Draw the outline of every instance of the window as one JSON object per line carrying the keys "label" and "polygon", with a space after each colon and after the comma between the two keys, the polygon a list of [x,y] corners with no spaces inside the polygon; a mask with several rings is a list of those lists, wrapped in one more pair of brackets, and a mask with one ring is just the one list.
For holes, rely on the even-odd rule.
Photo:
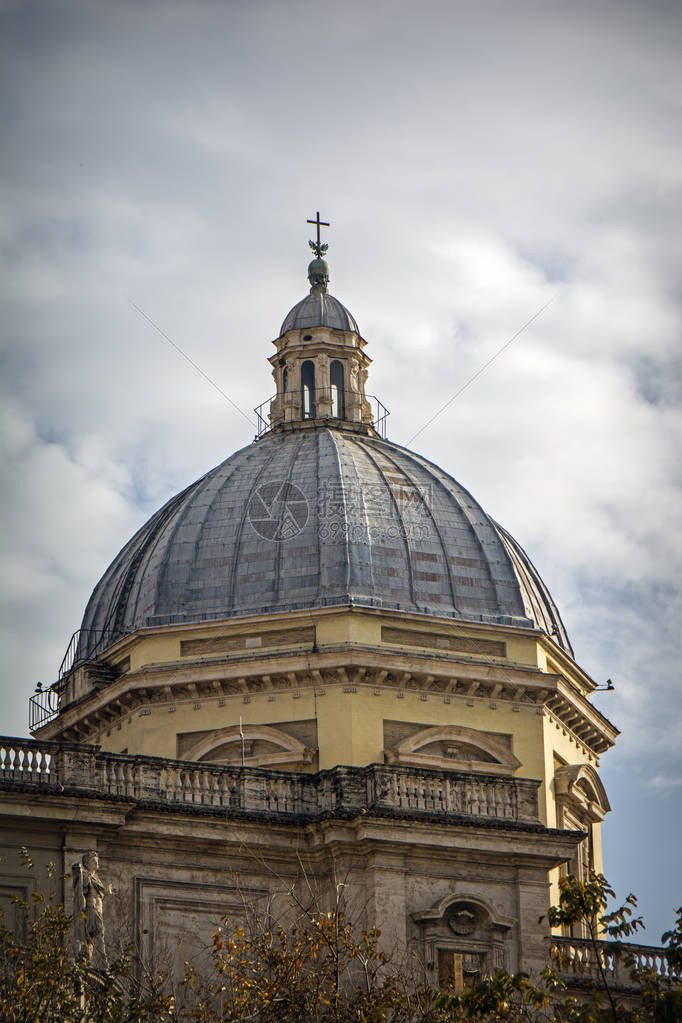
{"label": "window", "polygon": [[315,369],[313,361],[307,360],[302,364],[301,371],[302,409],[303,418],[315,418]]}
{"label": "window", "polygon": [[330,370],[331,398],[332,404],[331,414],[333,418],[341,419],[345,418],[344,370],[341,362],[337,360],[331,361]]}
{"label": "window", "polygon": [[283,380],[283,391],[285,394],[288,390],[288,370],[285,368],[283,371],[282,382]]}
{"label": "window", "polygon": [[441,988],[450,988],[457,992],[467,989],[484,977],[506,968],[507,959],[506,948],[509,932],[514,923],[513,919],[497,916],[489,904],[475,898],[458,899],[448,895],[441,903],[428,910],[414,914],[413,918],[421,929],[424,943],[424,960],[428,970]]}

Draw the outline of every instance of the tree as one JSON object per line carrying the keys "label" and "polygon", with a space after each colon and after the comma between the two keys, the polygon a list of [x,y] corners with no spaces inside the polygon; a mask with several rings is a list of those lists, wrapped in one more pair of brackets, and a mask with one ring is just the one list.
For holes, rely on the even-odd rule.
{"label": "tree", "polygon": [[[548,964],[536,985],[524,974],[498,973],[459,995],[442,995],[437,1003],[451,1012],[453,1018],[497,1023],[501,1021],[544,1023],[649,1023],[679,1023],[682,1018],[682,908],[678,912],[676,928],[661,936],[668,968],[667,978],[652,969],[637,966],[632,952],[623,939],[634,935],[643,925],[641,918],[632,915],[638,900],[630,893],[622,905],[606,914],[606,906],[615,894],[602,874],[591,873],[586,882],[571,876],[560,879],[559,905],[549,908],[548,920],[552,927],[579,927],[585,931],[592,951],[591,961],[596,965],[597,978],[585,977],[581,997],[566,994],[566,984],[561,977],[561,968],[570,965],[560,945],[555,946],[554,956],[556,965]],[[630,979],[635,993],[620,994],[615,991],[605,968],[606,957],[620,959],[629,970]]]}
{"label": "tree", "polygon": [[[120,949],[104,971],[91,970],[86,955],[74,952],[71,920],[52,892],[34,895],[32,905],[16,900],[24,918],[24,934],[19,936],[0,922],[0,1019],[6,1023],[236,1023],[462,1023],[677,1023],[682,1019],[682,908],[674,929],[663,936],[669,977],[637,966],[624,938],[636,933],[642,922],[632,916],[636,900],[630,895],[617,910],[606,914],[607,900],[614,896],[603,875],[592,875],[585,883],[569,876],[561,881],[559,903],[548,913],[551,926],[584,926],[598,970],[579,997],[569,994],[561,976],[561,953],[536,979],[500,971],[463,992],[436,991],[420,977],[414,963],[397,962],[381,947],[378,929],[355,930],[345,911],[343,882],[337,886],[334,904],[325,909],[311,890],[306,900],[292,887],[287,890],[287,917],[273,923],[254,910],[243,923],[226,923],[213,934],[208,977],[188,962],[179,998],[172,991],[168,977],[140,962],[129,948]],[[605,948],[630,968],[631,979],[641,992],[636,998],[614,991],[603,965]],[[26,869],[35,870],[29,853],[21,851]],[[51,884],[57,874],[51,865],[46,876]]]}
{"label": "tree", "polygon": [[[110,962],[107,972],[91,970],[86,952],[76,953],[72,941],[72,919],[57,900],[56,892],[53,888],[45,893],[35,890],[31,903],[14,898],[25,933],[18,935],[0,920],[0,1019],[5,1023],[96,1023],[160,1023],[174,1019],[173,999],[165,989],[164,978],[157,978],[144,986],[136,981],[132,970],[133,958],[129,950],[123,950]],[[36,868],[27,849],[22,847],[21,858],[26,870],[32,874]],[[46,879],[50,888],[57,874],[54,864],[48,864]]]}

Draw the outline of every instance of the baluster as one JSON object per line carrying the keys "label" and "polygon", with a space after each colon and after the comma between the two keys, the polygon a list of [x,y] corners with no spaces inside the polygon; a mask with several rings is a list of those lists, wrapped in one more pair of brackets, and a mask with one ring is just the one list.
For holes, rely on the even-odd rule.
{"label": "baluster", "polygon": [[166,801],[170,802],[174,801],[175,796],[176,774],[176,770],[169,765],[164,772],[165,784],[165,797]]}
{"label": "baluster", "polygon": [[485,785],[487,815],[494,818],[496,814],[494,783],[486,782]]}
{"label": "baluster", "polygon": [[111,765],[108,759],[105,759],[102,777],[102,785],[103,789],[106,794],[110,794],[110,781]]}
{"label": "baluster", "polygon": [[401,808],[405,808],[408,804],[408,800],[406,778],[404,774],[401,774],[398,781],[398,806]]}
{"label": "baluster", "polygon": [[191,785],[190,774],[188,770],[183,768],[178,771],[178,776],[177,780],[178,784],[177,798],[179,803],[187,803],[191,802]]}

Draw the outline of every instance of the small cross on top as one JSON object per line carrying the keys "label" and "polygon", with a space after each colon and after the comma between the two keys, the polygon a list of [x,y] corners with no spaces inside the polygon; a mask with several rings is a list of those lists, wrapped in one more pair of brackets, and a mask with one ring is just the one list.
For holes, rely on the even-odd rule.
{"label": "small cross on top", "polygon": [[316,225],[317,233],[317,242],[309,241],[309,245],[317,257],[321,258],[328,248],[328,243],[321,243],[320,234],[320,226],[330,226],[329,222],[324,222],[320,220],[320,213],[317,211],[315,220],[309,219],[307,223]]}

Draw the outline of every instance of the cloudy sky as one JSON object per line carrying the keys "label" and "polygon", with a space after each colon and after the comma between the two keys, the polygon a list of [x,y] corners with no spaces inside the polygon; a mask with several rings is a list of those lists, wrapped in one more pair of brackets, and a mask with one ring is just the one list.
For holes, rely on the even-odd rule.
{"label": "cloudy sky", "polygon": [[[577,0],[569,5],[538,0],[406,0],[122,2],[2,0],[2,194],[4,587],[0,731],[27,734],[27,701],[37,681],[51,683],[95,581],[128,537],[164,500],[254,437],[251,410],[273,390],[266,360],[284,315],[306,292],[308,219],[319,209],[328,221],[333,292],[354,312],[374,360],[369,386],[392,411],[389,435],[443,465],[526,547],[559,603],[580,664],[599,682],[612,677],[617,689],[594,700],[623,731],[619,744],[601,763],[613,810],[605,830],[607,874],[621,892],[637,891],[654,944],[682,901],[673,835],[682,843],[680,520],[682,199],[680,41],[682,10],[677,0]],[[426,422],[546,303],[543,313],[417,437]],[[151,319],[243,412],[238,411],[149,323]]]}

